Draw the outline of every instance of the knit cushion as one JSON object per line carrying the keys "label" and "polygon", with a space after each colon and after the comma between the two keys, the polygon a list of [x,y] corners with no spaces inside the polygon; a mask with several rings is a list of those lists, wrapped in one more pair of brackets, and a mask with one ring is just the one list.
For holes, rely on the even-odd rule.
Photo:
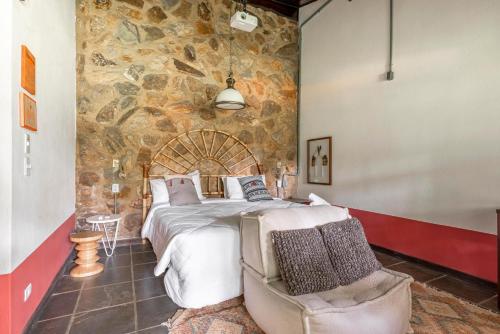
{"label": "knit cushion", "polygon": [[169,194],[169,198],[171,206],[178,206],[194,204],[201,204],[197,194],[195,186],[191,178],[174,178],[166,181],[167,189]]}
{"label": "knit cushion", "polygon": [[353,218],[338,222],[334,222],[318,226],[319,231],[320,230],[330,258],[341,285],[349,285],[369,275],[375,271],[380,269],[381,265],[377,260],[372,250],[367,241],[361,224],[358,219]]}
{"label": "knit cushion", "polygon": [[271,235],[277,261],[281,276],[287,288],[288,293],[293,296],[323,291],[333,289],[339,285],[338,280],[324,244],[321,234],[317,228],[280,231],[273,231]]}
{"label": "knit cushion", "polygon": [[252,202],[266,200],[272,200],[272,196],[269,193],[263,181],[262,176],[249,176],[247,177],[243,177],[238,179],[246,199]]}

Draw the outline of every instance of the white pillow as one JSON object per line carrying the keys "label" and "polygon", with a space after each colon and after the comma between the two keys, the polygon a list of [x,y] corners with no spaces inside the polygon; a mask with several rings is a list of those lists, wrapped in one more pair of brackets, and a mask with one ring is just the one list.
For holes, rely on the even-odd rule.
{"label": "white pillow", "polygon": [[[224,194],[225,198],[232,199],[245,199],[245,197],[240,183],[239,182],[240,177],[233,177],[229,176],[227,177],[223,177],[224,190]],[[266,183],[265,176],[266,175],[260,175],[264,184]]]}
{"label": "white pillow", "polygon": [[324,205],[331,206],[331,204],[324,199],[317,195],[313,193],[310,193],[308,198],[311,202],[310,205],[313,206]]}
{"label": "white pillow", "polygon": [[203,196],[201,184],[201,179],[199,170],[196,170],[186,175],[180,174],[168,174],[164,175],[165,182],[166,181],[176,178],[187,178],[192,180],[194,184],[199,200],[202,200],[207,199]]}
{"label": "white pillow", "polygon": [[232,199],[244,199],[245,197],[238,179],[240,178],[236,177],[232,177],[228,176],[223,178],[224,188],[224,194],[225,198]]}
{"label": "white pillow", "polygon": [[169,197],[168,192],[165,181],[164,179],[154,179],[150,180],[150,185],[153,198],[153,204],[160,203],[168,203],[169,201]]}
{"label": "white pillow", "polygon": [[193,181],[199,200],[204,200],[207,198],[203,196],[203,193],[201,183],[201,178],[199,170],[196,170],[186,175],[191,177]]}

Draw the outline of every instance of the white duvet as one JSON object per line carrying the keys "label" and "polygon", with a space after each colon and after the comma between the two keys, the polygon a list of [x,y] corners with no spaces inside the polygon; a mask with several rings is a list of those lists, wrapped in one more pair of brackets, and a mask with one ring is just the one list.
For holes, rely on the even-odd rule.
{"label": "white duvet", "polygon": [[158,260],[155,270],[155,275],[159,276],[167,271],[164,280],[167,293],[177,305],[187,308],[197,308],[217,303],[238,296],[242,294],[242,273],[240,265],[240,243],[239,226],[241,213],[258,211],[269,208],[283,208],[299,205],[293,203],[280,200],[253,202],[242,200],[213,199],[204,201],[200,204],[176,207],[171,207],[167,204],[155,204],[150,210],[142,230],[142,237],[150,240]]}

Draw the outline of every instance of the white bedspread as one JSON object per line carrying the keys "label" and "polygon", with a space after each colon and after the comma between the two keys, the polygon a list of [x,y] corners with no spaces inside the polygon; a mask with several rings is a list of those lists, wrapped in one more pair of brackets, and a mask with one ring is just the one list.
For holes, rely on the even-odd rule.
{"label": "white bedspread", "polygon": [[241,268],[239,263],[240,257],[240,245],[239,226],[241,213],[258,211],[269,208],[283,208],[299,205],[281,200],[254,202],[221,199],[204,201],[203,204],[174,207],[164,204],[155,205],[151,208],[142,230],[142,237],[150,240],[158,260],[155,270],[155,275],[159,276],[167,270],[165,277],[165,286],[168,294],[176,304],[182,307],[196,308],[218,303],[242,294]]}

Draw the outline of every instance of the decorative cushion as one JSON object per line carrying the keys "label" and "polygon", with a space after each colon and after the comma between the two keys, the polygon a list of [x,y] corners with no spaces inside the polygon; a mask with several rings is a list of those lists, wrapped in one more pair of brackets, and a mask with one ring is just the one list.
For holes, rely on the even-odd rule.
{"label": "decorative cushion", "polygon": [[243,177],[238,180],[240,184],[243,192],[245,196],[248,200],[252,202],[266,200],[272,200],[273,198],[269,193],[265,185],[261,176],[250,176],[246,177]]}
{"label": "decorative cushion", "polygon": [[166,181],[167,189],[169,194],[170,204],[173,206],[178,206],[194,204],[201,204],[199,199],[193,182],[191,178],[174,178]]}
{"label": "decorative cushion", "polygon": [[288,293],[293,296],[329,290],[337,287],[339,283],[326,249],[321,234],[317,228],[280,231],[273,231],[271,235],[278,264],[282,278],[287,288]]}
{"label": "decorative cushion", "polygon": [[150,186],[153,199],[153,204],[160,203],[168,203],[169,201],[169,197],[168,192],[165,181],[164,179],[154,179],[150,180]]}
{"label": "decorative cushion", "polygon": [[381,265],[376,258],[366,239],[361,223],[355,218],[351,218],[343,221],[330,223],[318,226],[321,233],[334,269],[340,281],[340,285],[348,285],[368,276],[375,271],[380,269]]}

